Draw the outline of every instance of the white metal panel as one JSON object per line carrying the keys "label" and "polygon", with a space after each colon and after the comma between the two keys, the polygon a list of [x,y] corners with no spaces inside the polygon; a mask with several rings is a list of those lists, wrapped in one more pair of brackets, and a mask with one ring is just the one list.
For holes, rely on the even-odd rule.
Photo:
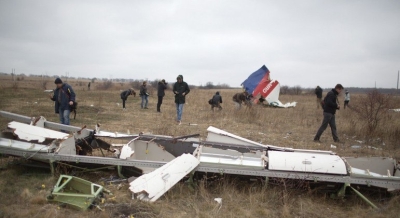
{"label": "white metal panel", "polygon": [[18,149],[30,151],[44,152],[48,152],[49,149],[51,149],[51,147],[46,145],[31,143],[14,140],[2,138],[0,138],[0,146],[9,148],[13,148]]}
{"label": "white metal panel", "polygon": [[239,166],[248,166],[263,169],[263,162],[261,158],[261,153],[259,152],[256,154],[249,153],[243,154],[237,151],[233,150],[225,150],[213,148],[205,147],[201,147],[200,152],[196,155],[198,155],[201,163],[206,163],[225,164]]}
{"label": "white metal panel", "polygon": [[243,145],[268,148],[268,146],[252,141],[222,130],[211,126],[207,128],[208,133],[206,141],[210,141],[217,142],[234,144],[239,145]]}
{"label": "white metal panel", "polygon": [[351,174],[354,175],[356,174],[361,175],[365,175],[377,177],[389,177],[386,175],[384,175],[372,172],[367,171],[367,170],[355,168],[353,167],[351,167]]}
{"label": "white metal panel", "polygon": [[387,175],[387,171],[389,170],[390,174],[394,174],[395,165],[395,161],[393,158],[383,157],[344,157],[344,158],[348,164],[349,165],[353,168],[361,169],[362,170],[371,172],[383,175]]}
{"label": "white metal panel", "polygon": [[14,129],[14,134],[16,134],[20,139],[28,141],[37,140],[39,141],[37,142],[43,142],[46,138],[55,139],[65,139],[69,137],[69,135],[68,134],[52,130],[26,124],[13,121],[8,124],[8,128]]}
{"label": "white metal panel", "polygon": [[269,170],[277,170],[299,172],[321,173],[338,174],[344,175],[348,173],[347,172],[345,163],[340,157],[336,155],[324,154],[300,152],[290,152],[272,151],[268,151],[269,162],[268,167]]}
{"label": "white metal panel", "polygon": [[132,141],[129,145],[134,150],[134,154],[132,155],[131,159],[138,160],[160,161],[168,162],[176,158],[174,156],[163,148],[163,147],[154,142],[145,141],[139,140],[134,140],[136,141]]}
{"label": "white metal panel", "polygon": [[155,201],[171,188],[179,181],[188,174],[195,168],[200,164],[199,160],[192,155],[188,154],[183,154],[161,167],[150,173],[141,176],[132,182],[130,184],[130,190],[135,194],[139,194],[138,198],[142,200],[154,202]]}
{"label": "white metal panel", "polygon": [[330,154],[334,154],[334,152],[330,151],[314,150],[296,149],[284,147],[275,146],[271,145],[266,145],[249,140],[225,131],[211,126],[207,129],[208,132],[207,139],[205,140],[209,141],[230,144],[248,146],[253,146],[256,148],[268,148],[276,150],[301,152],[322,153]]}
{"label": "white metal panel", "polygon": [[74,155],[76,155],[76,151],[75,140],[73,137],[71,137],[64,140],[62,140],[57,149],[55,152],[59,154]]}
{"label": "white metal panel", "polygon": [[102,137],[119,138],[136,137],[135,135],[126,134],[115,132],[109,132],[103,131],[99,131],[99,132],[95,134],[95,136]]}

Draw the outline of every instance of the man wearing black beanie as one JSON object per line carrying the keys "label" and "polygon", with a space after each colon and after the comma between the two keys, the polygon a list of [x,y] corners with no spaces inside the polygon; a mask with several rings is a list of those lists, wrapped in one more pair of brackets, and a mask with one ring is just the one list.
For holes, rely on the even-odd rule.
{"label": "man wearing black beanie", "polygon": [[55,102],[55,113],[59,114],[60,122],[61,124],[68,125],[70,124],[70,118],[69,120],[70,110],[70,106],[73,106],[76,97],[75,93],[70,85],[66,83],[63,83],[61,79],[60,78],[56,78],[55,83],[57,87],[54,91],[53,95],[50,95],[50,99]]}

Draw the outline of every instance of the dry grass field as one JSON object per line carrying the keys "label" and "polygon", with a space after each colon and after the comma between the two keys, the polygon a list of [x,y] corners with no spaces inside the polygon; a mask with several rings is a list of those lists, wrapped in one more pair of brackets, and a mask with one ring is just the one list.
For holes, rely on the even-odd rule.
{"label": "dry grass field", "polygon": [[[321,138],[322,143],[314,143],[313,138],[322,120],[322,110],[316,108],[315,95],[284,95],[279,98],[283,103],[294,101],[299,102],[295,108],[282,109],[259,106],[254,106],[249,110],[242,109],[236,112],[230,97],[241,90],[219,90],[223,98],[222,111],[212,112],[206,101],[218,90],[207,90],[193,89],[187,97],[187,103],[184,107],[182,125],[175,125],[176,114],[172,91],[168,89],[161,109],[162,113],[156,113],[157,98],[154,89],[149,99],[149,110],[140,109],[140,98],[131,96],[127,99],[127,110],[122,110],[120,95],[120,90],[129,88],[129,84],[116,83],[108,90],[100,90],[96,88],[99,82],[93,83],[91,91],[87,91],[87,81],[77,81],[71,80],[67,82],[75,89],[79,106],[76,120],[71,119],[71,125],[93,128],[96,123],[102,123],[102,129],[116,132],[147,133],[177,136],[199,133],[204,139],[208,126],[213,126],[261,143],[294,148],[333,150],[343,156],[389,156],[400,160],[400,113],[383,113],[375,132],[366,134],[365,120],[361,119],[355,111],[348,109],[338,111],[336,120],[341,143],[334,143],[328,126]],[[119,190],[116,185],[104,185],[114,193],[114,197],[108,197],[105,204],[100,206],[105,210],[94,209],[82,212],[47,203],[46,196],[57,179],[53,177],[46,171],[24,167],[17,165],[19,158],[3,157],[0,161],[0,217],[128,217],[132,215],[136,217],[400,217],[400,196],[396,194],[390,196],[375,192],[365,194],[381,209],[373,210],[356,195],[350,194],[343,199],[331,199],[328,195],[305,186],[279,182],[266,187],[259,179],[252,181],[223,176],[212,179],[198,181],[194,190],[184,183],[180,183],[155,203],[146,203],[131,199],[131,195],[126,183]],[[53,103],[43,91],[43,81],[26,77],[22,81],[12,82],[10,77],[2,76],[0,80],[0,110],[31,116],[43,115],[49,121],[58,122],[58,117],[54,112]],[[98,183],[100,178],[115,175],[114,171],[89,173],[78,176]],[[400,108],[400,98],[393,95],[390,100],[392,108]],[[353,95],[350,104],[358,102],[365,95]],[[0,126],[4,129],[10,120],[0,117]],[[221,209],[213,199],[220,196],[223,202]],[[54,87],[52,78],[45,84],[49,90]],[[361,149],[352,149],[351,145],[360,145]],[[343,102],[342,95],[339,102]]]}

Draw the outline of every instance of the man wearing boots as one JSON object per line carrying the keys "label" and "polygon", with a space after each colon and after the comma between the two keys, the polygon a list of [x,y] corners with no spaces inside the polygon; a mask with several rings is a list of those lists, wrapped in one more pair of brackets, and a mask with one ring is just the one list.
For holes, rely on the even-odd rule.
{"label": "man wearing boots", "polygon": [[326,97],[324,99],[323,114],[324,118],[320,127],[317,133],[314,138],[314,142],[320,142],[320,138],[322,134],[325,130],[329,124],[332,133],[333,139],[336,143],[340,141],[336,130],[335,116],[336,110],[340,110],[340,106],[337,99],[338,96],[344,88],[341,84],[337,84],[334,89],[333,89],[327,93]]}

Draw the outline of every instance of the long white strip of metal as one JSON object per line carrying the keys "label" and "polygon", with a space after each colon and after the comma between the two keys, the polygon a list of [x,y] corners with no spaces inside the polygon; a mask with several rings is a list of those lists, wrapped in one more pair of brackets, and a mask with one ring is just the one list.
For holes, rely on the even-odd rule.
{"label": "long white strip of metal", "polygon": [[[201,172],[230,174],[256,176],[280,178],[325,182],[345,183],[356,184],[386,188],[390,190],[396,189],[400,189],[400,179],[395,177],[384,177],[352,176],[331,175],[310,173],[279,171],[273,171],[262,169],[254,169],[246,167],[236,167],[231,165],[227,166],[219,164],[209,164],[202,163],[194,170]],[[134,160],[125,160],[114,158],[90,156],[68,155],[62,155],[50,153],[42,153],[27,151],[21,151],[13,149],[5,148],[0,147],[0,153],[5,154],[19,156],[26,158],[30,158],[55,161],[62,161],[80,163],[89,163],[107,165],[114,165],[153,168],[158,168],[167,163],[165,162]]]}
{"label": "long white strip of metal", "polygon": [[[51,122],[49,121],[45,121],[43,125],[47,128],[53,129],[64,130],[72,132],[75,132],[81,129],[81,128],[73,126],[65,125],[58,123]],[[9,112],[4,111],[0,111],[0,115],[6,118],[16,121],[29,124],[31,121],[31,117],[21,115]]]}

